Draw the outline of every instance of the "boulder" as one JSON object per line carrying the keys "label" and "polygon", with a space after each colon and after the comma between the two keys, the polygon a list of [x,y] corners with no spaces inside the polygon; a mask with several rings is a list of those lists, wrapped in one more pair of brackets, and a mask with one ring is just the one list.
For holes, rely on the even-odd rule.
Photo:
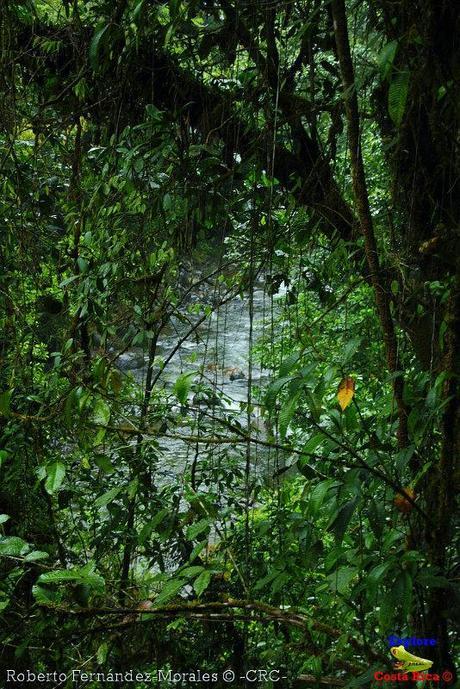
{"label": "boulder", "polygon": [[230,381],[242,380],[246,378],[245,373],[240,368],[236,367],[228,367],[224,369],[224,374],[228,376]]}

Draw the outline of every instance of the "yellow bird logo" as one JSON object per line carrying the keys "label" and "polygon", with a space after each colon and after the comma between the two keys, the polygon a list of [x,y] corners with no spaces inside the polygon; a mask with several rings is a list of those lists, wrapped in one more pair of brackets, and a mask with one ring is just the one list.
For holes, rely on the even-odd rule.
{"label": "yellow bird logo", "polygon": [[430,669],[433,664],[433,661],[416,656],[408,652],[403,645],[391,647],[390,652],[399,661],[395,665],[395,669],[401,670],[405,672],[419,672]]}

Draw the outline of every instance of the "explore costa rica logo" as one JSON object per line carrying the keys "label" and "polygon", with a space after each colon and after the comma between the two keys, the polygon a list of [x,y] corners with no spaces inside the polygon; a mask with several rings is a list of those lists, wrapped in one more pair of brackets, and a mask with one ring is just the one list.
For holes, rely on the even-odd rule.
{"label": "explore costa rica logo", "polygon": [[423,681],[440,682],[441,680],[447,683],[451,682],[453,678],[452,672],[446,670],[441,674],[429,672],[433,664],[432,660],[419,657],[407,651],[404,645],[400,645],[391,647],[390,652],[397,660],[394,667],[395,672],[387,672],[380,670],[374,671],[374,679],[378,682],[394,682]]}

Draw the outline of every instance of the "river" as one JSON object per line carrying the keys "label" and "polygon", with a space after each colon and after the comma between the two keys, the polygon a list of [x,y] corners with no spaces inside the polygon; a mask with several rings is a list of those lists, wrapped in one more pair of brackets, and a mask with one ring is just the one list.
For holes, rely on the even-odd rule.
{"label": "river", "polygon": [[[247,403],[251,388],[251,402],[253,406],[250,417],[250,435],[261,437],[264,423],[259,414],[262,389],[270,379],[270,371],[261,369],[256,362],[251,362],[250,343],[255,344],[258,338],[266,333],[270,323],[272,300],[264,289],[264,283],[259,281],[252,292],[252,306],[250,295],[238,296],[219,307],[214,309],[212,313],[189,338],[184,341],[162,371],[158,384],[171,389],[178,376],[184,373],[195,373],[194,382],[205,385],[213,394],[190,393],[183,424],[176,426],[173,431],[159,436],[159,448],[161,457],[156,474],[157,485],[171,483],[188,470],[199,451],[201,467],[233,459],[237,465],[246,453],[246,444],[242,443],[236,449],[224,444],[212,447],[193,443],[169,436],[187,435],[200,433],[204,424],[209,422],[209,415],[235,421],[247,432],[248,428],[248,412],[242,408],[242,403]],[[165,360],[191,326],[181,318],[173,318],[167,329],[159,339],[157,346],[157,356]],[[118,367],[126,373],[130,373],[140,385],[145,384],[147,354],[138,348],[123,353],[118,360]],[[266,460],[267,450],[251,443],[252,465],[257,465],[257,458],[263,456]],[[274,310],[279,312],[279,299],[285,293],[282,288],[274,300]],[[217,430],[219,435],[236,435],[229,429],[222,426]],[[190,297],[192,302],[209,297],[201,292]]]}

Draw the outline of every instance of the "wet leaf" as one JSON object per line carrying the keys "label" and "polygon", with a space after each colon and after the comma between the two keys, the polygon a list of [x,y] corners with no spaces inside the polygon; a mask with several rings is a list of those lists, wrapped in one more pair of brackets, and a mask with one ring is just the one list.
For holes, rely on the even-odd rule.
{"label": "wet leaf", "polygon": [[15,557],[21,556],[23,552],[28,550],[29,548],[28,544],[22,539],[18,537],[13,536],[11,537],[0,537],[0,555],[5,555]]}

